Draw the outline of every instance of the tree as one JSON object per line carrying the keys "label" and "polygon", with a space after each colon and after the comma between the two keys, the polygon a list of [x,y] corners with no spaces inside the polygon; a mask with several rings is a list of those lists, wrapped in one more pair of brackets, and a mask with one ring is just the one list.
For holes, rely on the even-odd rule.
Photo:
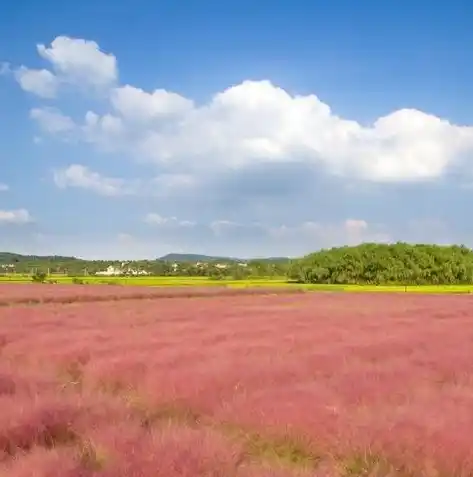
{"label": "tree", "polygon": [[442,246],[434,245],[398,243],[394,244],[364,244],[354,247],[342,247],[319,251],[292,262],[288,270],[288,278],[305,283],[331,283],[348,284],[352,283],[367,284],[397,284],[406,286],[412,284],[467,284],[473,282],[473,251],[463,246]]}
{"label": "tree", "polygon": [[32,277],[32,281],[36,283],[44,283],[46,280],[47,276],[46,272],[39,270],[40,271],[36,271],[35,273]]}
{"label": "tree", "polygon": [[242,280],[249,277],[250,273],[251,273],[247,268],[242,266],[238,264],[234,265],[230,271],[230,272],[232,279],[237,280]]}

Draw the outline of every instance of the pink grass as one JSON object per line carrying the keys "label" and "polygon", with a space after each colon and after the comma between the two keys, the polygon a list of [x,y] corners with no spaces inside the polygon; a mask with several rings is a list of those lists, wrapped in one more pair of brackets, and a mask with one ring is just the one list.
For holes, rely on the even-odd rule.
{"label": "pink grass", "polygon": [[[181,287],[158,287],[138,286],[130,287],[115,285],[70,285],[66,284],[60,285],[36,284],[0,284],[0,306],[20,304],[63,303],[108,301],[116,301],[134,299],[182,298],[247,295],[264,295],[276,293],[274,288],[255,287],[251,288],[229,288],[225,286]],[[292,294],[305,293],[302,289],[294,287],[277,287],[277,294]]]}
{"label": "pink grass", "polygon": [[94,472],[84,468],[76,458],[74,452],[70,449],[58,448],[60,449],[52,449],[36,448],[18,459],[7,463],[0,470],[0,477],[94,477]]}
{"label": "pink grass", "polygon": [[[28,468],[47,469],[37,476],[55,475],[54,465],[67,476],[192,476],[196,475],[249,477],[344,475],[344,467],[371,475],[434,475],[465,476],[473,475],[473,450],[470,437],[473,421],[473,298],[466,296],[300,294],[275,296],[218,296],[206,299],[108,301],[67,305],[16,306],[0,308],[0,442],[4,453],[0,476],[26,477]],[[283,437],[321,458],[327,470],[287,469],[259,454],[249,456],[247,437],[256,434],[270,444]],[[80,447],[90,440],[106,455],[104,467],[93,471],[76,461]],[[143,428],[143,414],[151,416],[150,427]],[[65,425],[72,433],[61,439]],[[60,436],[49,442],[48,432]]]}

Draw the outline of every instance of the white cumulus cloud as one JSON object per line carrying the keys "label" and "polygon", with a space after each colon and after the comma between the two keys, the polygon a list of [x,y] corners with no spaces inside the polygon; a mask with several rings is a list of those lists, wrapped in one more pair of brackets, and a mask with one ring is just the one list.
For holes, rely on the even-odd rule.
{"label": "white cumulus cloud", "polygon": [[54,183],[60,188],[66,188],[71,187],[84,189],[92,191],[100,195],[109,196],[117,196],[126,195],[134,193],[132,185],[123,179],[106,177],[79,164],[73,164],[65,168],[54,171]]}
{"label": "white cumulus cloud", "polygon": [[[155,163],[168,174],[208,175],[216,171],[230,171],[263,165],[303,163],[316,170],[339,176],[379,182],[409,182],[438,179],[450,171],[463,169],[471,172],[472,165],[469,159],[473,153],[473,127],[454,124],[448,120],[411,108],[394,111],[365,126],[354,119],[340,117],[315,94],[303,95],[291,94],[267,80],[242,82],[217,93],[205,104],[196,104],[193,100],[175,92],[159,89],[148,92],[134,85],[118,85],[117,60],[113,54],[102,52],[97,42],[60,36],[53,40],[50,46],[38,45],[38,53],[50,62],[55,73],[61,80],[77,86],[108,86],[108,109],[102,115],[89,111],[83,120],[75,124],[79,138],[98,147]],[[58,135],[74,128],[70,117],[57,111],[38,109],[32,111],[32,117],[40,122],[45,130]]]}
{"label": "white cumulus cloud", "polygon": [[[435,179],[445,174],[453,167],[464,166],[471,168],[467,161],[468,154],[473,153],[473,127],[455,125],[444,119],[413,109],[402,109],[377,119],[372,125],[364,126],[356,121],[339,117],[315,95],[294,96],[268,81],[245,81],[214,96],[208,104],[196,106],[189,100],[161,90],[158,95],[126,87],[126,94],[112,96],[112,108],[121,114],[124,128],[131,131],[129,150],[133,150],[135,155],[167,166],[197,170],[226,167],[239,168],[260,164],[302,162],[322,168],[329,173],[381,182],[399,182]],[[97,126],[96,137],[106,140],[108,134]],[[137,129],[136,122],[141,122],[141,128]]]}
{"label": "white cumulus cloud", "polygon": [[30,112],[30,117],[37,122],[40,128],[45,132],[52,134],[62,134],[69,133],[77,127],[74,122],[70,117],[65,115],[55,108],[33,108]]}
{"label": "white cumulus cloud", "polygon": [[58,36],[51,43],[49,47],[42,44],[37,45],[37,49],[40,56],[50,62],[57,75],[61,77],[66,81],[81,86],[85,85],[100,86],[98,87],[112,85],[117,79],[118,75],[117,62],[115,56],[111,54],[103,52],[95,41],[89,41],[82,39],[72,38],[65,36]]}
{"label": "white cumulus cloud", "polygon": [[65,36],[58,36],[52,41],[50,47],[43,44],[37,44],[37,51],[39,55],[50,63],[52,70],[46,69],[34,69],[23,66],[15,68],[8,63],[3,63],[0,67],[0,74],[13,73],[15,78],[23,90],[34,94],[40,97],[51,99],[57,97],[60,86],[68,84],[83,89],[89,88],[106,90],[116,84],[118,77],[117,61],[114,55],[102,51],[96,42]]}
{"label": "white cumulus cloud", "polygon": [[52,98],[56,97],[59,81],[57,77],[48,70],[44,69],[39,70],[29,69],[23,66],[15,71],[15,77],[23,90],[37,95],[43,98]]}
{"label": "white cumulus cloud", "polygon": [[29,212],[25,209],[15,209],[13,210],[0,210],[0,225],[11,224],[22,225],[31,222],[32,218]]}
{"label": "white cumulus cloud", "polygon": [[193,102],[175,93],[169,92],[163,89],[158,89],[151,93],[145,92],[144,90],[128,85],[113,89],[111,96],[111,103],[114,109],[121,114],[124,118],[134,121],[149,121],[155,119],[165,118],[183,114],[192,110],[193,106]]}

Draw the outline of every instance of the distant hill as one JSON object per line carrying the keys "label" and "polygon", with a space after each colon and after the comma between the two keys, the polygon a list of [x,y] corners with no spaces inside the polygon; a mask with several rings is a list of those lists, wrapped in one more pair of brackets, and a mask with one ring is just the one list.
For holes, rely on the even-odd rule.
{"label": "distant hill", "polygon": [[180,262],[203,262],[226,261],[242,261],[247,262],[253,260],[263,262],[288,262],[290,259],[287,257],[273,257],[261,258],[255,259],[230,257],[218,256],[211,256],[199,254],[171,253],[159,258],[159,260],[167,261]]}
{"label": "distant hill", "polygon": [[5,252],[0,252],[0,264],[7,264],[21,262],[48,261],[46,262],[61,262],[80,261],[82,260],[75,257],[57,256],[47,256],[29,255],[25,255],[13,253]]}
{"label": "distant hill", "polygon": [[283,263],[288,262],[292,259],[288,257],[267,257],[269,258],[255,259],[251,259],[253,260],[257,260],[265,262],[281,262]]}
{"label": "distant hill", "polygon": [[159,260],[167,261],[180,262],[202,262],[225,261],[235,261],[239,259],[228,257],[224,257],[212,256],[197,254],[173,253],[171,253],[166,255],[159,258]]}
{"label": "distant hill", "polygon": [[[96,260],[87,260],[75,257],[65,256],[58,256],[54,255],[50,256],[27,255],[5,252],[0,252],[0,264],[29,263],[37,262],[50,263],[69,263],[73,262],[77,263],[110,262],[114,262],[111,260],[106,261]],[[171,253],[157,259],[161,261],[178,262],[214,262],[218,261],[229,262],[246,261],[256,260],[260,262],[279,262],[283,263],[291,260],[286,257],[275,257],[252,259],[244,259],[232,257],[218,256],[212,256],[200,254]]]}

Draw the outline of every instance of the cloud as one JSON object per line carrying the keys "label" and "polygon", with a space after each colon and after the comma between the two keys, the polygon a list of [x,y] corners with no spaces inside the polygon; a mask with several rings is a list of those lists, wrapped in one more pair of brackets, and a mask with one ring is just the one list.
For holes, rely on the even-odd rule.
{"label": "cloud", "polygon": [[126,119],[132,121],[144,122],[151,121],[155,119],[163,119],[170,118],[181,115],[190,111],[193,109],[193,102],[175,93],[169,92],[163,89],[158,89],[151,93],[145,92],[144,90],[128,85],[114,89],[111,94],[111,104],[114,109]]}
{"label": "cloud", "polygon": [[4,183],[0,183],[0,192],[5,192],[10,190],[8,189],[10,189],[8,185]]}
{"label": "cloud", "polygon": [[[97,132],[101,135],[113,136],[124,132],[122,122],[119,118],[112,115],[108,114],[101,116],[98,115],[92,111],[88,111],[85,116],[85,122],[83,128],[86,133],[92,135]],[[91,136],[90,140],[93,140]]]}
{"label": "cloud", "polygon": [[158,226],[171,226],[188,227],[192,227],[196,225],[195,221],[184,220],[180,220],[175,217],[163,217],[162,215],[155,213],[149,213],[144,217],[144,222],[149,225]]}
{"label": "cloud", "polygon": [[128,133],[123,124],[120,118],[110,114],[105,114],[101,116],[92,111],[88,111],[85,116],[83,125],[76,125],[76,134],[78,138],[82,138],[85,142],[90,143],[95,145],[97,149],[107,152],[112,152],[128,148]]}
{"label": "cloud", "polygon": [[116,178],[105,177],[98,173],[93,171],[82,165],[77,164],[73,164],[65,168],[54,171],[54,183],[60,188],[64,189],[69,187],[85,189],[96,193],[100,195],[113,197],[118,196],[133,194],[135,190],[132,184],[122,179]]}
{"label": "cloud", "polygon": [[0,210],[0,225],[12,224],[21,225],[29,223],[33,220],[32,219],[29,213],[26,209],[18,209],[14,210]]}
{"label": "cloud", "polygon": [[0,68],[0,74],[8,74],[12,73],[22,89],[43,98],[52,99],[57,97],[60,87],[64,85],[71,85],[80,89],[107,90],[115,84],[118,78],[118,72],[116,59],[114,55],[103,52],[96,42],[64,36],[57,36],[48,47],[43,44],[37,44],[37,53],[51,64],[53,72],[47,69],[32,69],[25,66],[14,68],[8,63],[1,63]]}
{"label": "cloud", "polygon": [[37,50],[40,56],[50,62],[57,76],[66,82],[80,86],[87,86],[102,87],[114,84],[118,77],[117,61],[114,55],[106,53],[101,50],[96,42],[64,36],[59,36],[54,39],[49,47],[42,44],[37,45]]}
{"label": "cloud", "polygon": [[45,132],[53,135],[73,132],[76,127],[75,123],[70,117],[63,114],[58,110],[54,108],[33,108],[30,112],[30,117],[37,122],[40,128]]}
{"label": "cloud", "polygon": [[82,164],[72,164],[66,167],[57,169],[53,171],[53,180],[56,186],[63,189],[70,188],[80,188],[99,195],[113,197],[131,195],[146,197],[171,197],[176,194],[187,194],[195,184],[193,179],[184,174],[164,174],[146,179],[134,179],[118,177],[108,177]]}
{"label": "cloud", "polygon": [[40,97],[45,98],[55,98],[59,84],[59,81],[56,76],[46,69],[38,70],[29,69],[23,66],[15,71],[15,77],[23,90],[35,94]]}
{"label": "cloud", "polygon": [[[399,110],[378,119],[371,126],[363,126],[355,121],[341,118],[334,114],[329,107],[314,95],[293,96],[268,81],[245,81],[215,95],[209,103],[197,107],[183,97],[178,101],[176,94],[160,91],[155,107],[151,98],[157,93],[149,94],[127,86],[127,107],[117,108],[117,98],[112,98],[112,105],[122,113],[124,124],[131,120],[146,123],[135,137],[134,146],[139,155],[147,157],[156,163],[196,169],[225,166],[233,168],[242,168],[250,165],[304,162],[320,167],[333,174],[383,182],[396,182],[426,180],[440,177],[451,168],[464,164],[466,154],[473,151],[473,128],[454,125],[447,121],[414,109]],[[171,94],[173,99],[169,104],[186,105],[172,109],[164,99]],[[161,113],[161,121],[149,124],[149,119]],[[170,110],[174,116],[165,116]],[[140,101],[131,101],[136,96]]]}
{"label": "cloud", "polygon": [[159,89],[149,92],[132,85],[118,85],[117,60],[113,54],[103,52],[96,42],[59,35],[49,46],[37,45],[38,53],[51,63],[55,76],[47,70],[30,70],[22,66],[15,74],[24,88],[46,97],[53,97],[58,81],[81,88],[90,86],[108,88],[108,111],[101,115],[91,111],[74,124],[68,115],[37,108],[32,115],[46,131],[58,135],[76,130],[78,138],[102,148],[153,162],[168,173],[208,174],[212,171],[232,171],[264,165],[303,163],[332,175],[377,182],[405,182],[434,180],[460,168],[473,172],[468,158],[473,152],[473,127],[456,125],[446,120],[410,107],[394,111],[365,126],[355,120],[338,116],[330,107],[314,94],[304,95],[291,94],[267,80],[253,81],[247,80],[215,94],[207,103],[198,105],[193,100],[175,92]]}
{"label": "cloud", "polygon": [[166,223],[167,223],[168,219],[156,213],[148,213],[145,218],[144,220],[147,224],[154,225],[162,225]]}
{"label": "cloud", "polygon": [[[183,97],[178,100],[174,93],[156,92],[151,94],[129,87],[121,93],[112,95],[112,106],[121,116],[120,122],[109,113],[100,118],[95,115],[93,121],[86,117],[88,142],[113,144],[117,129],[127,136],[128,144],[117,144],[117,148],[141,159],[145,158],[159,165],[189,171],[241,169],[259,164],[278,164],[305,163],[334,175],[359,178],[363,180],[383,182],[398,182],[432,180],[442,176],[452,169],[463,166],[472,169],[466,160],[468,154],[473,152],[473,127],[457,126],[447,121],[414,109],[399,110],[378,119],[370,126],[336,116],[331,109],[314,95],[294,96],[266,81],[246,81],[214,96],[208,104],[197,107]],[[111,129],[103,126],[104,121],[114,125]]]}

